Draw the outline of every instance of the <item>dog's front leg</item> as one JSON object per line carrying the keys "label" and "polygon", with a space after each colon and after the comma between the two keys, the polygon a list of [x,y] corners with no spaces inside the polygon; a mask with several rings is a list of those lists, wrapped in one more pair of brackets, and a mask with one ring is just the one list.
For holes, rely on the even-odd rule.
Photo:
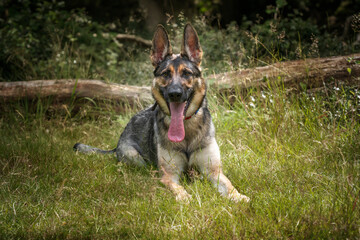
{"label": "dog's front leg", "polygon": [[214,169],[208,176],[208,178],[218,190],[222,196],[225,196],[231,200],[236,202],[243,201],[248,202],[251,200],[247,196],[240,194],[233,186],[230,181],[222,172],[221,168],[219,169]]}
{"label": "dog's front leg", "polygon": [[190,164],[193,164],[198,167],[201,173],[204,174],[219,192],[223,196],[228,198],[236,202],[243,201],[248,202],[251,200],[247,196],[240,194],[233,186],[229,179],[223,174],[221,166],[220,153],[219,148],[215,139],[213,138],[208,146],[203,149],[197,151],[192,154],[190,158]]}
{"label": "dog's front leg", "polygon": [[180,176],[186,166],[186,157],[184,153],[174,151],[165,149],[158,145],[158,163],[161,173],[162,173],[161,182],[167,187],[175,194],[176,200],[188,202],[191,197],[186,191],[179,183]]}

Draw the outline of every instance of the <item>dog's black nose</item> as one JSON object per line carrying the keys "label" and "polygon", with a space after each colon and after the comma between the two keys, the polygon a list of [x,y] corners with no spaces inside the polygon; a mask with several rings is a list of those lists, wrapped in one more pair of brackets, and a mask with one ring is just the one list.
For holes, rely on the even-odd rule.
{"label": "dog's black nose", "polygon": [[179,102],[181,101],[183,92],[181,88],[177,87],[176,87],[169,89],[168,94],[170,101],[175,102]]}

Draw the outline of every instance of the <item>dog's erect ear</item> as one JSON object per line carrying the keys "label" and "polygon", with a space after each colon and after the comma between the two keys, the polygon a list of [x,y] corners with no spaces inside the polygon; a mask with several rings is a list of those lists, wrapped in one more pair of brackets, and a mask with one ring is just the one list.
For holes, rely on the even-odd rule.
{"label": "dog's erect ear", "polygon": [[197,33],[191,24],[187,23],[184,29],[183,43],[182,41],[181,54],[182,56],[186,56],[193,62],[198,66],[201,64],[202,56],[203,53],[200,45],[199,40]]}
{"label": "dog's erect ear", "polygon": [[165,29],[162,25],[158,25],[152,41],[151,57],[152,65],[156,66],[164,60],[167,55],[171,55],[172,51],[168,36],[168,35]]}

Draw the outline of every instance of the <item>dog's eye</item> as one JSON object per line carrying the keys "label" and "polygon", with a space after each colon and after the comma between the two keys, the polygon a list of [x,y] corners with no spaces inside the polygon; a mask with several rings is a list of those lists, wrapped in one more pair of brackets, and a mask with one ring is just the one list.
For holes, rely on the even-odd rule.
{"label": "dog's eye", "polygon": [[161,76],[165,78],[167,78],[171,77],[171,72],[170,71],[166,71],[162,73]]}
{"label": "dog's eye", "polygon": [[192,73],[190,71],[184,70],[182,73],[182,77],[188,77],[192,76]]}

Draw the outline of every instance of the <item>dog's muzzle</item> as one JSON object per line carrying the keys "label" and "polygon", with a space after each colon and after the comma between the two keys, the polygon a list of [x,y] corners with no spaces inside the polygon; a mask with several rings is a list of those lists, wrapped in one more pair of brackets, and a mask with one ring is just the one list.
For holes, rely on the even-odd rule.
{"label": "dog's muzzle", "polygon": [[182,86],[177,84],[175,85],[170,85],[167,90],[167,94],[168,96],[169,102],[185,102],[187,98],[187,96],[186,92],[182,87]]}

